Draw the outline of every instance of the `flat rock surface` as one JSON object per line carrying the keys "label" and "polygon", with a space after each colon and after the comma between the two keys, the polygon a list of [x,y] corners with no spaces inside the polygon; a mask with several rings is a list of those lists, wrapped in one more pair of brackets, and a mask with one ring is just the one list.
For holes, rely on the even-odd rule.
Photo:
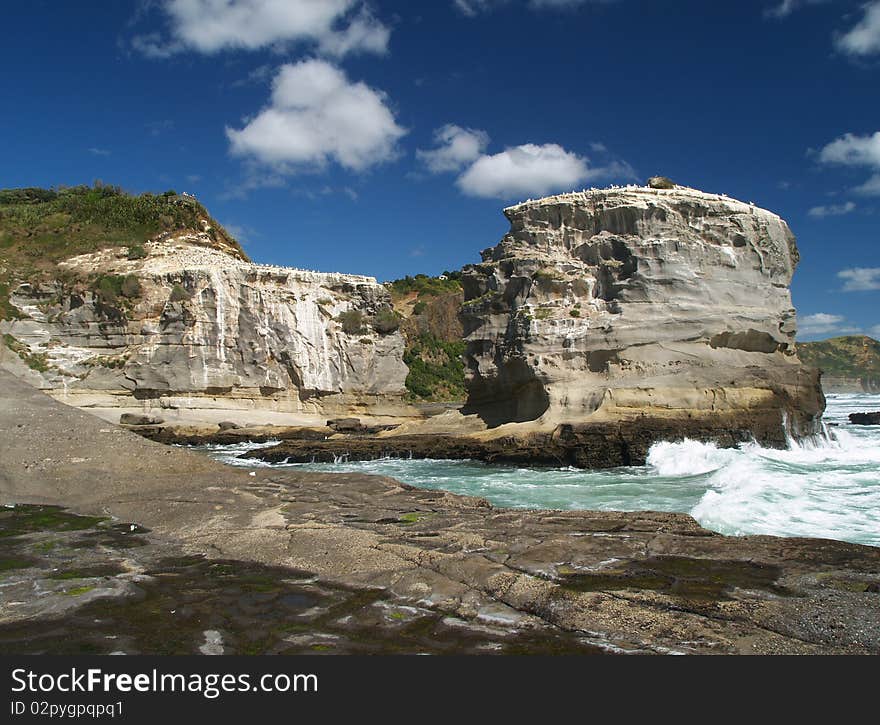
{"label": "flat rock surface", "polygon": [[[320,474],[263,468],[252,471],[224,466],[196,453],[155,443],[59,403],[0,370],[0,502],[7,504],[62,504],[76,513],[103,516],[151,530],[144,536],[163,552],[296,570],[296,577],[313,576],[321,586],[378,591],[389,606],[412,607],[432,613],[434,620],[488,628],[520,638],[526,651],[539,651],[547,636],[564,636],[607,651],[725,653],[880,653],[880,549],[826,540],[720,536],[702,528],[688,515],[661,513],[527,511],[494,509],[483,500],[412,488],[388,478],[351,474]],[[222,625],[203,634],[203,647],[223,647]],[[48,612],[34,612],[23,618],[39,631]],[[203,559],[180,566],[197,576]],[[8,600],[0,612],[9,621]]]}

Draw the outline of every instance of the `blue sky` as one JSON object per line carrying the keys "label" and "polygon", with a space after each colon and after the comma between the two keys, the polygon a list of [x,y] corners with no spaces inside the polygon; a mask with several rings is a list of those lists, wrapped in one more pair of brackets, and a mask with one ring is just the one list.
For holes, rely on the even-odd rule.
{"label": "blue sky", "polygon": [[802,259],[792,287],[804,340],[858,331],[880,337],[880,0],[756,0],[717,4],[698,0],[279,0],[163,0],[66,3],[53,1],[6,4],[3,25],[0,132],[0,186],[75,184],[101,179],[135,192],[173,189],[193,193],[241,239],[256,261],[370,274],[384,280],[419,272],[435,274],[473,261],[507,231],[501,208],[525,197],[666,175],[683,184],[755,202],[784,216],[797,236]]}

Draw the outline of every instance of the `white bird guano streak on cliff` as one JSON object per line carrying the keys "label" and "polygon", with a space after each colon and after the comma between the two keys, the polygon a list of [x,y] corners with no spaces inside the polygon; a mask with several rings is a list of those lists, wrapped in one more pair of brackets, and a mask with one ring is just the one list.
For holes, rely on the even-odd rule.
{"label": "white bird guano streak on cliff", "polygon": [[[198,312],[203,313],[198,315],[196,323],[189,332],[185,333],[184,338],[188,354],[189,361],[200,360],[201,380],[197,381],[193,375],[192,379],[193,387],[207,388],[209,384],[209,374],[208,361],[205,352],[208,341],[208,336],[205,329],[207,325],[204,298],[208,288],[202,290],[196,298],[199,302]],[[194,366],[190,365],[191,372]]]}
{"label": "white bird guano streak on cliff", "polygon": [[219,269],[211,268],[209,272],[212,288],[214,293],[216,334],[216,345],[217,357],[220,364],[221,368],[225,367],[226,361],[226,304],[227,300],[225,290],[225,281]]}
{"label": "white bird guano streak on cliff", "polygon": [[334,351],[338,353],[338,345],[330,345],[329,332],[313,287],[305,287],[293,282],[291,287],[295,290],[298,302],[291,309],[294,321],[293,327],[299,334],[296,340],[298,356],[308,361],[308,365],[302,370],[304,388],[309,389],[331,389],[343,369],[337,356],[334,360]]}
{"label": "white bird guano streak on cliff", "polygon": [[[261,347],[260,351],[266,362],[270,361],[270,337],[272,330],[269,311],[274,308],[274,301],[267,298],[262,289],[254,288],[250,290],[250,307],[257,311],[257,322],[255,327]],[[263,384],[268,387],[273,387],[272,368],[267,364],[265,366]]]}

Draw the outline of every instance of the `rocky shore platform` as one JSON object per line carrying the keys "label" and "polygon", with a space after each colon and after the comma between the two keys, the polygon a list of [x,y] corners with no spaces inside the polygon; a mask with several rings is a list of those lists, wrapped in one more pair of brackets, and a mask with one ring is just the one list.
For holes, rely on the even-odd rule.
{"label": "rocky shore platform", "polygon": [[226,467],[196,452],[157,443],[61,404],[0,370],[0,502],[8,507],[0,512],[0,649],[4,652],[385,652],[880,653],[880,549],[834,541],[760,536],[725,537],[702,528],[688,515],[650,512],[530,511],[495,509],[484,500],[413,488],[385,477]]}

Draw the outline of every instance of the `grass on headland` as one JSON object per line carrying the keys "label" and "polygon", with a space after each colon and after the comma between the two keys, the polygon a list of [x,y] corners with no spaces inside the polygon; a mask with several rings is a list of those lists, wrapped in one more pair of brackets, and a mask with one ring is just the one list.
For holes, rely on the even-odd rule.
{"label": "grass on headland", "polygon": [[94,252],[107,247],[128,247],[128,259],[141,259],[146,253],[142,243],[162,232],[187,230],[201,231],[200,220],[206,220],[211,228],[208,232],[217,243],[233,249],[246,258],[238,243],[214,220],[196,199],[170,191],[160,194],[129,195],[118,187],[95,182],[93,186],[60,187],[53,189],[29,188],[0,190],[0,318],[13,319],[20,315],[8,298],[14,286],[23,282],[38,282],[53,275],[58,262],[77,255]]}
{"label": "grass on headland", "polygon": [[866,378],[880,380],[880,342],[869,337],[863,336],[843,336],[815,342],[797,343],[797,353],[800,360],[804,363],[818,368],[827,376],[843,377],[861,379]]}
{"label": "grass on headland", "polygon": [[447,272],[437,277],[430,277],[423,274],[419,274],[392,281],[389,286],[393,298],[398,299],[414,293],[420,298],[438,296],[452,292],[457,292],[462,289],[460,280],[461,272]]}

